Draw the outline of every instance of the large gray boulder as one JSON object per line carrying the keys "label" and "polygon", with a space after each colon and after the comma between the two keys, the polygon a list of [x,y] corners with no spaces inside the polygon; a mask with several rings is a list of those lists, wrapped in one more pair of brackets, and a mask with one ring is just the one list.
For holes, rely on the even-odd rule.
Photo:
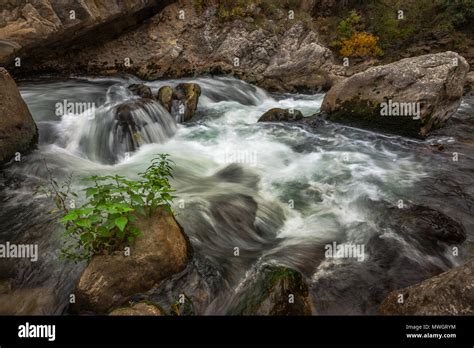
{"label": "large gray boulder", "polygon": [[16,84],[6,69],[0,67],[0,164],[7,162],[18,153],[22,155],[28,152],[36,146],[38,135],[36,125],[26,105],[19,92]]}
{"label": "large gray boulder", "polygon": [[439,275],[407,288],[391,292],[381,305],[379,309],[379,314],[390,315],[474,315],[474,259],[471,259],[462,266],[452,269]]}
{"label": "large gray boulder", "polygon": [[325,96],[321,110],[329,114],[330,120],[357,127],[420,138],[426,137],[431,130],[441,127],[453,114],[459,106],[461,101],[466,75],[469,70],[469,66],[464,58],[454,52],[446,52],[437,54],[431,54],[405,59],[386,65],[373,67],[352,76],[335,84]]}
{"label": "large gray boulder", "polygon": [[95,255],[82,274],[74,292],[77,302],[70,308],[73,313],[89,312],[103,314],[108,313],[113,309],[123,305],[132,295],[146,291],[162,280],[183,270],[186,266],[190,256],[190,247],[186,236],[172,214],[160,210],[155,216],[141,221],[138,226],[143,233],[130,248],[130,255],[128,256],[122,251],[118,251],[110,255]]}

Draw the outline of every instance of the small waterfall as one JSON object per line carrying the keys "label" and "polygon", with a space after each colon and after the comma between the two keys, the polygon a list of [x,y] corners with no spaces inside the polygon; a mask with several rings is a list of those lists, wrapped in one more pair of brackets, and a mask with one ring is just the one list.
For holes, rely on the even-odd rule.
{"label": "small waterfall", "polygon": [[67,150],[77,153],[94,161],[106,164],[113,164],[135,151],[143,144],[156,143],[163,143],[175,134],[177,128],[175,120],[158,102],[150,99],[139,99],[135,97],[130,97],[128,90],[122,86],[110,86],[107,92],[105,103],[92,112],[85,112],[80,115],[71,114],[63,116],[63,120],[58,125],[62,130],[63,137],[62,141],[63,145]]}

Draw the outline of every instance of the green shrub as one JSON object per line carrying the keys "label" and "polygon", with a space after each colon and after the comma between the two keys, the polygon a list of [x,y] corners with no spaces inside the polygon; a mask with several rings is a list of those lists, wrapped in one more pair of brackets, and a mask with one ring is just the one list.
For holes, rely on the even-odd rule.
{"label": "green shrub", "polygon": [[111,253],[133,243],[142,233],[136,226],[137,219],[153,215],[159,207],[170,212],[173,198],[169,179],[172,175],[171,161],[167,159],[168,155],[162,154],[152,160],[150,165],[144,173],[139,173],[140,180],[131,180],[119,175],[99,176],[93,176],[83,179],[94,184],[83,190],[86,196],[86,202],[79,207],[70,209],[66,204],[67,196],[71,194],[68,184],[66,192],[60,189],[56,182],[52,182],[55,203],[65,214],[59,221],[65,226],[64,245],[61,251],[61,257],[73,261],[89,260],[93,255]]}
{"label": "green shrub", "polygon": [[245,17],[252,14],[249,11],[251,5],[259,5],[261,0],[220,0],[218,4],[217,13],[218,18],[223,21],[232,20],[238,18]]}
{"label": "green shrub", "polygon": [[446,12],[449,16],[451,23],[456,27],[460,27],[467,23],[474,21],[474,0],[443,0],[442,3]]}

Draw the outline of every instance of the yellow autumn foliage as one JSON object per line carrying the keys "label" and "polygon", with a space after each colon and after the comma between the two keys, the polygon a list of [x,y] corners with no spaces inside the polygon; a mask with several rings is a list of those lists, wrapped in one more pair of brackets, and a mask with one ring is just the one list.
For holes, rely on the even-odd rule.
{"label": "yellow autumn foliage", "polygon": [[379,47],[378,42],[379,38],[378,37],[366,32],[355,32],[350,38],[342,41],[340,49],[339,54],[344,57],[374,57],[381,56],[383,53],[382,49]]}

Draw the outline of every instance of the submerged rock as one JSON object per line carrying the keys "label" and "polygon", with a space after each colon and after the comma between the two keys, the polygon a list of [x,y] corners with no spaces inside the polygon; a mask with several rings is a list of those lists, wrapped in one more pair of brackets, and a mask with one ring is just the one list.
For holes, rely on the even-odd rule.
{"label": "submerged rock", "polygon": [[387,65],[373,67],[352,76],[336,84],[325,96],[321,109],[329,114],[330,120],[357,127],[420,138],[426,137],[431,130],[441,127],[452,115],[457,109],[461,101],[465,79],[469,66],[464,58],[454,52],[445,52],[403,59]]}
{"label": "submerged rock", "polygon": [[391,292],[381,305],[379,309],[379,313],[385,315],[474,315],[474,259],[471,259],[462,266],[455,268],[407,288]]}
{"label": "submerged rock", "polygon": [[152,91],[151,91],[150,87],[147,86],[143,84],[133,84],[129,86],[128,85],[128,89],[134,94],[143,98],[147,98],[152,99],[153,97]]}
{"label": "submerged rock", "polygon": [[143,233],[130,248],[130,255],[126,256],[123,251],[118,251],[110,255],[95,255],[82,274],[74,292],[76,296],[76,303],[71,307],[71,311],[75,313],[87,312],[100,313],[107,313],[113,308],[123,305],[132,295],[146,291],[162,280],[184,269],[190,257],[190,246],[185,235],[180,226],[172,215],[164,211],[158,211],[156,215],[151,218],[141,220],[137,225]]}
{"label": "submerged rock", "polygon": [[25,103],[20,94],[16,84],[6,69],[0,67],[0,164],[7,162],[18,153],[23,156],[36,146],[38,135],[36,125]]}
{"label": "submerged rock", "polygon": [[279,316],[296,315],[311,315],[312,313],[309,297],[308,287],[300,273],[292,269],[286,267],[266,264],[262,266],[248,278],[243,283],[228,311],[228,315],[275,315]]}
{"label": "submerged rock", "polygon": [[384,209],[387,216],[381,218],[381,224],[386,227],[390,227],[400,231],[400,234],[417,240],[431,242],[436,245],[442,242],[451,245],[460,244],[464,242],[466,238],[466,232],[462,224],[456,221],[450,217],[437,210],[421,205],[411,205],[403,208],[399,208],[395,206],[391,206],[387,203],[376,203],[378,210]]}
{"label": "submerged rock", "polygon": [[172,107],[173,94],[173,90],[172,87],[168,86],[164,86],[159,89],[156,98],[160,103],[167,111],[171,113]]}
{"label": "submerged rock", "polygon": [[140,302],[128,307],[118,308],[109,313],[110,316],[159,316],[163,315],[162,311],[157,305],[147,302]]}
{"label": "submerged rock", "polygon": [[272,108],[263,114],[258,120],[258,122],[288,122],[302,120],[303,116],[299,110],[287,109],[276,108]]}

